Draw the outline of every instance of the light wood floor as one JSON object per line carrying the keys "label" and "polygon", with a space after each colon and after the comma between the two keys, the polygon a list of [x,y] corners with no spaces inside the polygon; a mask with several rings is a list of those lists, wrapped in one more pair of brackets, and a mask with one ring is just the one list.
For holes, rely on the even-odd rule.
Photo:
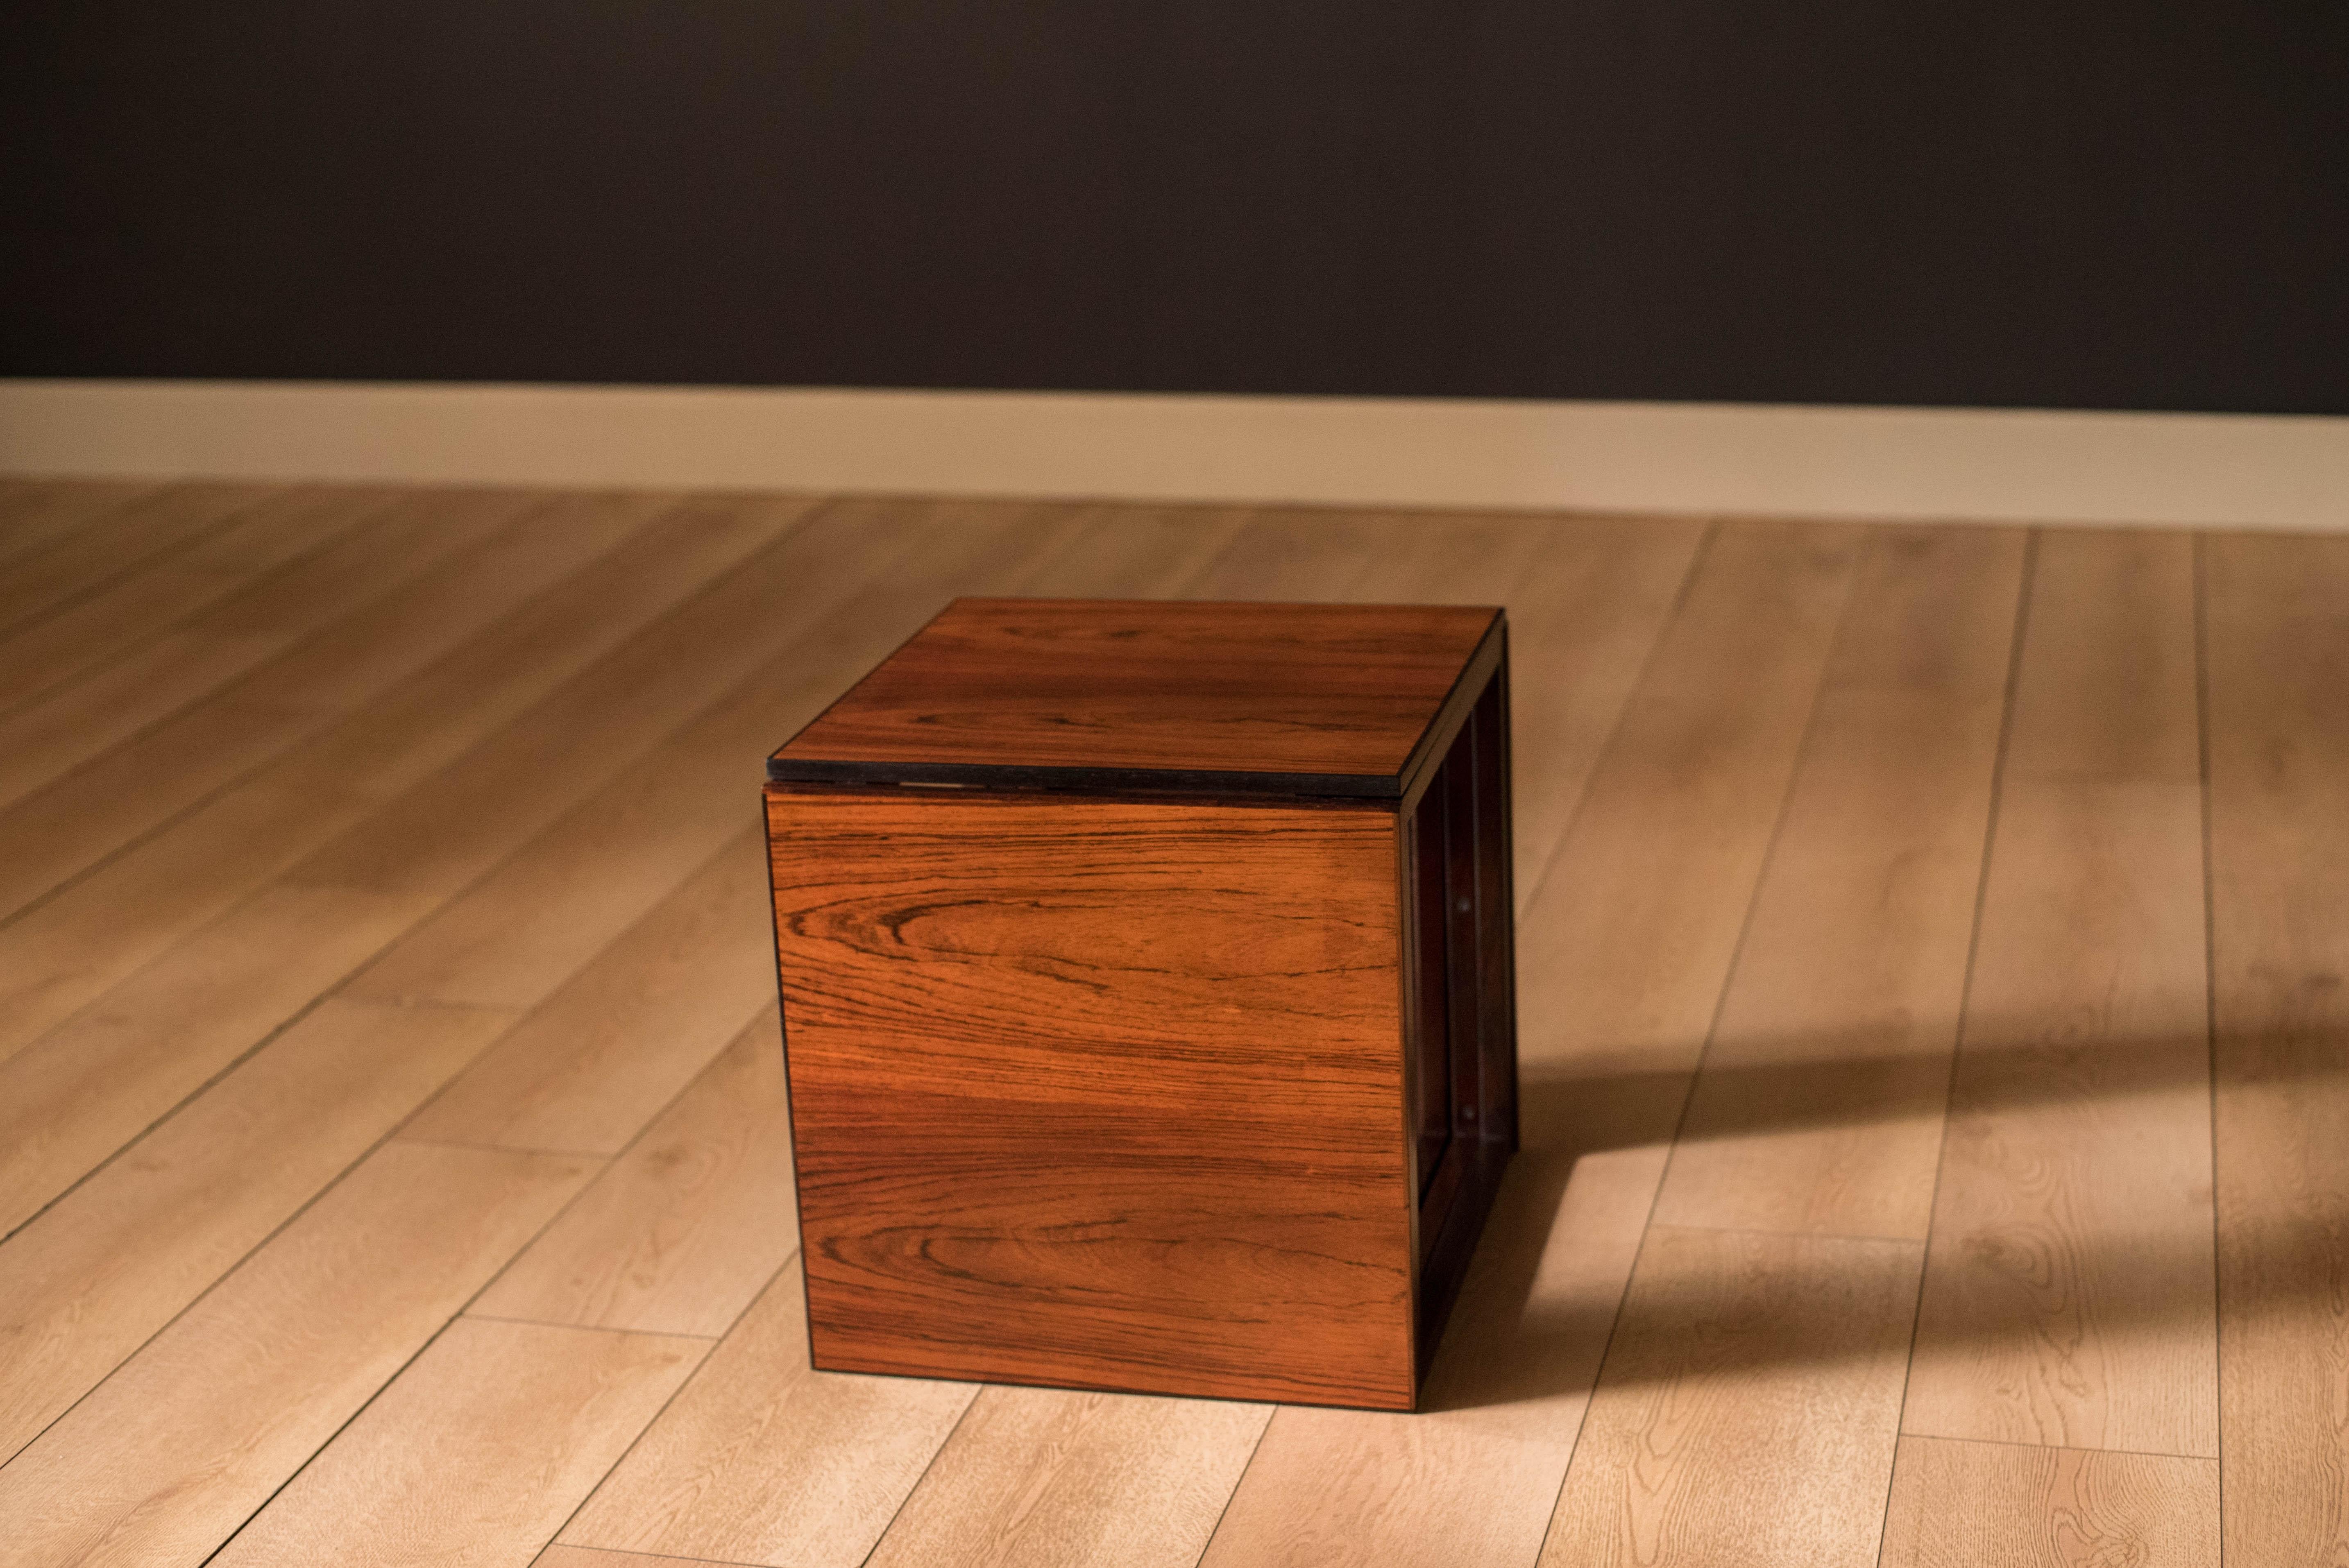
{"label": "light wood floor", "polygon": [[[2075,1565],[2341,1565],[2349,1539],[2349,538],[733,497],[0,482],[0,1563],[903,1564]],[[1512,1170],[1436,1367],[1433,1413],[1406,1417],[818,1375],[807,1371],[755,802],[761,756],[955,593],[1502,602],[1514,629],[1526,1151]]]}

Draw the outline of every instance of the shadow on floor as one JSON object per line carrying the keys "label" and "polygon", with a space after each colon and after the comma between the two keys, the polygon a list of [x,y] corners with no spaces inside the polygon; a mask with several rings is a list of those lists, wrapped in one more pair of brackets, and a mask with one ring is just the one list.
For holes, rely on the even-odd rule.
{"label": "shadow on floor", "polygon": [[[1608,1246],[1606,1238],[1578,1236],[1570,1184],[1609,1181],[1609,1162],[1654,1170],[1656,1150],[1672,1139],[1692,1079],[1686,1071],[1574,1073],[1557,1065],[1527,1063],[1520,1091],[1524,1150],[1512,1164],[1432,1370],[1423,1409],[1457,1409],[1533,1401],[1584,1391],[1595,1382],[1624,1294],[1619,1270],[1577,1282],[1571,1250]],[[1916,1118],[1981,1117],[2054,1106],[2209,1090],[2213,1051],[2203,1037],[2008,1042],[2015,1035],[1976,1022],[1961,1055],[1953,1076],[1946,1056],[1884,1050],[1879,1037],[1786,1043],[1786,1048],[1739,1053],[1792,1058],[1772,1065],[1707,1068],[1702,1123],[1682,1134],[1709,1140],[1871,1125]],[[1935,1246],[1964,1245],[2002,1284],[1965,1324],[1936,1323],[1932,1348],[1941,1354],[2021,1344],[2052,1365],[2085,1344],[2212,1319],[2213,1235],[2109,1224],[2082,1232],[2059,1191],[2033,1192],[2049,1209],[2021,1211],[1996,1233],[1935,1238]],[[1746,1289],[1725,1291],[1718,1271],[1676,1279],[1669,1266],[1643,1267],[1638,1282],[1642,1331],[1681,1336],[1673,1377],[1794,1366],[1830,1366],[1881,1348],[1851,1342],[1842,1270],[1852,1246],[1912,1247],[1921,1266],[1921,1242],[1828,1241],[1775,1248]],[[2338,1185],[2260,1212],[2226,1215],[2230,1326],[2252,1326],[2271,1312],[2349,1302],[2349,1147],[2340,1149]],[[2222,1040],[2215,1057],[2227,1092],[2338,1097],[2349,1093],[2349,1035],[2313,1031]],[[1635,1366],[1610,1367],[1610,1386],[1644,1376]],[[2127,1289],[2131,1279],[2162,1283],[2161,1289]]]}

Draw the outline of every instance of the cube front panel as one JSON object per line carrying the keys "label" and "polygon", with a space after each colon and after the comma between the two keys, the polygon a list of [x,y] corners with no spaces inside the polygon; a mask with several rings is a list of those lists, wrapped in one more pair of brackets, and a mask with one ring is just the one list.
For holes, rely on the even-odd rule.
{"label": "cube front panel", "polygon": [[1285,804],[779,784],[766,797],[813,1360],[833,1369],[1398,1408],[1414,1402],[1413,1182],[1406,1131],[1400,830],[1391,806]]}

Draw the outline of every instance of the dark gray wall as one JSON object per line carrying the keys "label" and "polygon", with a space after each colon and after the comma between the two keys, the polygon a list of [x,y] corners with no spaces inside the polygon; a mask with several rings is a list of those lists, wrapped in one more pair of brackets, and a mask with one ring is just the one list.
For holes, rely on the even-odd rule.
{"label": "dark gray wall", "polygon": [[2014,405],[2349,412],[2349,5],[1893,4],[1869,0],[410,0],[371,5],[244,0],[171,6],[59,0],[6,7],[0,49],[0,374],[763,383]]}

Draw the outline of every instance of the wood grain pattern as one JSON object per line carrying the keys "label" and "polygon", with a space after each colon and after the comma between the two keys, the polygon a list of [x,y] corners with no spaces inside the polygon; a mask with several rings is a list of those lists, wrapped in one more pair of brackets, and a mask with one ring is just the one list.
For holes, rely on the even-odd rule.
{"label": "wood grain pattern", "polygon": [[1526,906],[1519,966],[1525,1140],[1603,1147],[1668,1139],[1713,1018],[1857,568],[1862,536],[1854,530],[1800,525],[1723,525],[1600,759],[1579,812]]}
{"label": "wood grain pattern", "polygon": [[16,560],[0,578],[0,634],[10,633],[105,588],[152,561],[183,548],[224,525],[234,514],[268,494],[265,486],[203,481],[174,484],[119,507],[109,508]]}
{"label": "wood grain pattern", "polygon": [[0,497],[0,570],[26,558],[62,537],[157,492],[162,487],[155,481],[140,480],[49,479],[10,476],[5,480],[5,497]]}
{"label": "wood grain pattern", "polygon": [[[2200,808],[2194,740],[2190,542],[2180,537],[2078,534],[2043,544],[2018,676],[2016,711],[1951,1105],[1904,1430],[1915,1434],[2212,1457],[2218,1439]],[[2142,723],[2073,722],[2095,705],[2075,689],[2084,680],[2107,686],[2111,703],[2142,709]],[[2144,655],[2077,654],[2086,636],[2140,645]],[[2116,685],[2106,672],[2118,665],[2138,676]]]}
{"label": "wood grain pattern", "polygon": [[481,1568],[528,1562],[657,1413],[709,1349],[700,1340],[460,1318],[451,1326],[212,1559],[219,1568],[256,1568],[263,1564],[447,1564],[453,1568]]}
{"label": "wood grain pattern", "polygon": [[906,765],[1142,769],[1168,772],[1385,777],[1399,775],[1492,621],[1490,609],[1451,607],[959,599],[774,755],[787,768],[826,763],[875,764],[901,776]]}
{"label": "wood grain pattern", "polygon": [[866,1568],[919,1568],[946,1562],[978,1568],[1082,1568],[1107,1563],[1128,1568],[1194,1568],[1272,1410],[1260,1405],[996,1387],[981,1391],[868,1560]]}
{"label": "wood grain pattern", "polygon": [[1646,518],[1636,520],[1545,519],[1543,547],[1522,577],[1479,597],[1506,602],[1510,621],[1516,899],[1522,915],[1571,820],[1627,700],[1670,618],[1707,530],[1696,520]]}
{"label": "wood grain pattern", "polygon": [[393,1145],[379,1150],[145,1346],[0,1472],[0,1565],[123,1564],[200,1562],[224,1541],[318,1449],[594,1172],[592,1163],[568,1158]]}
{"label": "wood grain pattern", "polygon": [[1904,531],[1872,542],[1822,685],[1784,817],[1657,1204],[1658,1223],[1923,1240],[1930,1219],[1950,1061],[1957,1035],[2025,552],[2019,531],[1969,529]]}
{"label": "wood grain pattern", "polygon": [[2053,530],[2040,533],[2032,593],[2025,667],[2020,672],[2008,766],[2010,777],[2190,782],[2199,780],[2192,539],[2180,532]]}
{"label": "wood grain pattern", "polygon": [[1395,570],[1422,541],[1410,516],[1388,512],[1332,509],[1309,515],[1288,515],[1277,509],[1257,509],[1231,542],[1185,590],[1190,596],[1210,600],[1359,603],[1376,600],[1382,574]]}
{"label": "wood grain pattern", "polygon": [[2203,1026],[2198,799],[2189,786],[2144,785],[2008,792],[1994,846],[1967,1033],[1954,1081],[1906,1429],[1917,1434],[2211,1456],[2217,1444],[2208,1062]]}
{"label": "wood grain pattern", "polygon": [[389,503],[392,491],[348,488],[298,487],[262,496],[219,531],[0,641],[0,709],[5,709],[172,629],[177,623],[234,593],[270,571],[321,549]]}
{"label": "wood grain pattern", "polygon": [[755,836],[742,835],[689,877],[530,1014],[527,1019],[458,1078],[402,1131],[423,1140],[616,1154],[753,1018],[773,1008],[771,965],[760,919],[767,911],[766,865]]}
{"label": "wood grain pattern", "polygon": [[1126,600],[1167,596],[1216,597],[1197,591],[1195,584],[1226,552],[1246,525],[1251,509],[1222,505],[1095,505],[1076,508],[1078,524],[1061,545],[999,588],[980,583],[965,592],[1048,597],[1100,597]]}
{"label": "wood grain pattern", "polygon": [[[324,549],[260,579],[101,670],[93,671],[0,718],[0,803],[16,802],[150,727],[169,721],[178,748],[199,771],[232,768],[219,709],[195,711],[249,676],[253,683],[235,692],[244,712],[278,712],[283,723],[318,722],[343,694],[330,680],[338,662],[384,656],[382,643],[429,636],[439,623],[415,601],[419,585],[454,556],[488,546],[492,534],[532,506],[526,491],[413,493]],[[365,620],[339,633],[336,624],[372,603],[389,603],[408,612],[387,622]],[[305,689],[323,675],[329,677],[324,691]]]}
{"label": "wood grain pattern", "polygon": [[656,509],[640,504],[574,520],[589,566],[553,591],[517,605],[504,593],[506,615],[358,712],[202,804],[0,931],[0,1053],[12,1053],[304,854],[365,819],[370,808],[460,756],[687,592],[696,580],[688,558],[661,562],[660,541],[638,538],[636,549],[595,560],[600,550],[639,531]]}
{"label": "wood grain pattern", "polygon": [[[591,568],[658,513],[657,501],[634,498],[556,503],[524,515],[316,638],[285,653],[186,711],[97,758],[0,814],[0,841],[21,852],[0,857],[0,895],[11,904],[37,895],[128,844],[148,852],[202,832],[228,811],[252,811],[265,789],[302,790],[292,802],[263,800],[285,811],[314,796],[321,807],[373,789],[390,795],[403,784],[403,741],[431,736],[434,716],[461,751],[465,717],[481,717],[481,703],[529,688],[550,657],[584,645],[578,624],[601,586]],[[268,842],[260,826],[231,821],[224,828],[254,835],[241,847],[249,858]],[[584,646],[599,647],[620,627],[588,633]],[[424,772],[448,759],[427,752]],[[105,869],[139,861],[140,856],[119,856]]]}
{"label": "wood grain pattern", "polygon": [[1201,805],[901,791],[819,792],[771,786],[769,799],[794,1128],[818,1364],[840,1370],[917,1372],[1187,1393],[1411,1404],[1411,1243],[1403,1152],[1395,817],[1376,808]]}
{"label": "wood grain pattern", "polygon": [[671,1334],[721,1336],[798,1245],[781,1044],[777,1020],[770,1013],[747,1026],[694,1083],[480,1299],[472,1309],[485,1315]]}
{"label": "wood grain pattern", "polygon": [[2220,1420],[2228,1560],[2300,1568],[2349,1562],[2349,1008],[2342,985],[2349,966],[2349,541],[2243,538],[2205,542],[2215,1053]]}
{"label": "wood grain pattern", "polygon": [[1273,603],[1487,606],[1499,604],[1563,536],[1575,532],[1580,520],[1483,512],[1426,514],[1337,510],[1309,516],[1278,509],[1257,509],[1206,569],[1182,589],[1185,598]]}
{"label": "wood grain pattern", "polygon": [[2219,1568],[2219,1465],[2209,1460],[1908,1438],[1901,1441],[1885,1532],[1884,1568]]}
{"label": "wood grain pattern", "polygon": [[399,930],[408,913],[398,901],[353,890],[272,889],[248,901],[109,991],[102,999],[0,1065],[0,1235],[15,1229],[264,1040]]}
{"label": "wood grain pattern", "polygon": [[969,1384],[822,1373],[808,1368],[802,1275],[796,1261],[783,1269],[690,1383],[563,1531],[561,1542],[784,1568],[858,1568],[978,1391]]}
{"label": "wood grain pattern", "polygon": [[1891,1471],[1922,1247],[1914,1243],[1653,1227],[1648,1233],[1540,1560],[1556,1568],[1738,1563],[1758,1568],[1873,1568],[1885,1485]]}
{"label": "wood grain pattern", "polygon": [[213,1091],[140,1140],[126,1153],[0,1246],[0,1456],[13,1455],[337,1175],[511,1020],[511,1013],[473,1009],[391,1010],[330,1001],[261,1050]]}

